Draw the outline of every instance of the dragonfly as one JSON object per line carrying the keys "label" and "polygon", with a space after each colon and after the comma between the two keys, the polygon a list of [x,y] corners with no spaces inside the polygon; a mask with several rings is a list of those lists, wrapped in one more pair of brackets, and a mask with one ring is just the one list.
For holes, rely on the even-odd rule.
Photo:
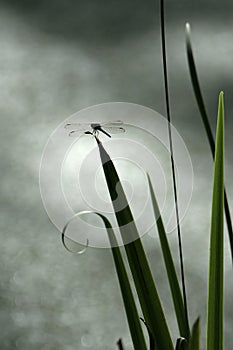
{"label": "dragonfly", "polygon": [[[65,130],[66,128],[69,132],[69,136],[74,137],[78,135],[83,132],[85,134],[90,134],[96,137],[98,137],[100,131],[101,132],[103,133],[107,136],[111,138],[111,134],[123,133],[126,131],[125,130],[122,125],[123,125],[123,121],[118,120],[113,122],[93,123],[69,123],[65,125]],[[88,127],[92,129],[90,132],[90,130],[86,130]]]}

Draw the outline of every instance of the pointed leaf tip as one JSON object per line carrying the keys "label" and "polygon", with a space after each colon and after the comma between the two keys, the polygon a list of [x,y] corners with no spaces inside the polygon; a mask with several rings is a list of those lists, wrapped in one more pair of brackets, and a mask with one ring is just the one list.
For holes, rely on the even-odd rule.
{"label": "pointed leaf tip", "polygon": [[191,31],[191,27],[189,22],[186,22],[185,26],[186,30],[186,31],[189,35]]}

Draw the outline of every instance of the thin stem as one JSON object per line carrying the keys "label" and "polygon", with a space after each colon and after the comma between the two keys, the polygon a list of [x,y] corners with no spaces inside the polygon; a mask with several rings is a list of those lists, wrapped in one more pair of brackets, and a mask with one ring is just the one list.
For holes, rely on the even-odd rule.
{"label": "thin stem", "polygon": [[171,130],[171,118],[170,107],[169,96],[168,79],[167,68],[166,47],[165,24],[164,4],[164,0],[161,0],[160,4],[161,24],[161,30],[162,52],[163,67],[164,83],[165,90],[166,108],[167,112],[168,130],[169,135],[170,155],[171,165],[172,169],[173,189],[174,194],[175,206],[177,226],[178,237],[179,253],[180,261],[181,275],[183,295],[184,306],[185,314],[187,325],[189,324],[188,317],[187,299],[186,294],[185,280],[183,259],[182,244],[181,231],[180,226],[178,201],[176,179],[175,170],[174,157],[172,137]]}

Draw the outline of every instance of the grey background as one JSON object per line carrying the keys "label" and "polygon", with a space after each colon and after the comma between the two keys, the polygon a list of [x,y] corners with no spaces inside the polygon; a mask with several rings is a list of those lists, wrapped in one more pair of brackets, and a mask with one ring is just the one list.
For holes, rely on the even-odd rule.
{"label": "grey background", "polygon": [[[160,42],[158,3],[153,1],[58,1],[15,1],[0,1],[0,10],[1,129],[1,236],[0,255],[1,269],[0,292],[0,348],[5,350],[12,349],[57,349],[116,349],[116,342],[119,337],[123,337],[126,349],[132,349],[118,284],[110,250],[90,249],[83,256],[73,256],[67,253],[61,245],[59,233],[50,222],[41,203],[38,181],[38,169],[43,148],[50,134],[66,117],[83,108],[94,104],[112,101],[128,101],[151,107],[164,114],[164,102]],[[219,90],[224,90],[226,107],[226,180],[231,208],[233,208],[232,167],[232,109],[233,105],[232,68],[233,47],[232,40],[233,6],[231,1],[192,1],[167,2],[167,40],[172,113],[173,122],[184,139],[192,157],[195,178],[193,197],[190,208],[182,224],[186,277],[191,321],[201,314],[203,345],[205,336],[204,328],[206,307],[208,250],[212,172],[212,163],[208,146],[190,83],[184,45],[184,25],[187,20],[191,23],[197,64],[206,103],[214,131]],[[174,340],[178,334],[158,240],[145,235],[143,240],[148,252]],[[232,275],[228,242],[226,238],[225,279],[225,339],[226,349],[231,349],[233,312],[232,303]],[[175,233],[169,236],[175,257],[177,255],[177,241]]]}

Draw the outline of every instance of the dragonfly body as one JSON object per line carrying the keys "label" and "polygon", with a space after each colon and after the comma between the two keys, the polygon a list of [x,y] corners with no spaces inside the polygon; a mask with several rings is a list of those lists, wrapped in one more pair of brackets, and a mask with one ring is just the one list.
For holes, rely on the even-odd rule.
{"label": "dragonfly body", "polygon": [[[110,133],[121,133],[125,132],[125,130],[122,126],[123,124],[120,120],[113,122],[106,123],[108,122],[100,123],[89,123],[91,124],[83,123],[72,123],[66,124],[65,128],[69,130],[70,130],[69,135],[70,136],[78,136],[76,135],[82,133],[86,134],[90,134],[96,137],[98,136],[99,132],[103,132],[106,136],[111,137]],[[92,131],[85,131],[86,128],[87,130],[87,127],[91,127]]]}
{"label": "dragonfly body", "polygon": [[107,135],[107,136],[111,138],[111,135],[104,130],[101,126],[101,124],[96,123],[92,123],[91,126],[93,130],[93,134],[95,135],[96,130],[97,132],[100,131]]}

